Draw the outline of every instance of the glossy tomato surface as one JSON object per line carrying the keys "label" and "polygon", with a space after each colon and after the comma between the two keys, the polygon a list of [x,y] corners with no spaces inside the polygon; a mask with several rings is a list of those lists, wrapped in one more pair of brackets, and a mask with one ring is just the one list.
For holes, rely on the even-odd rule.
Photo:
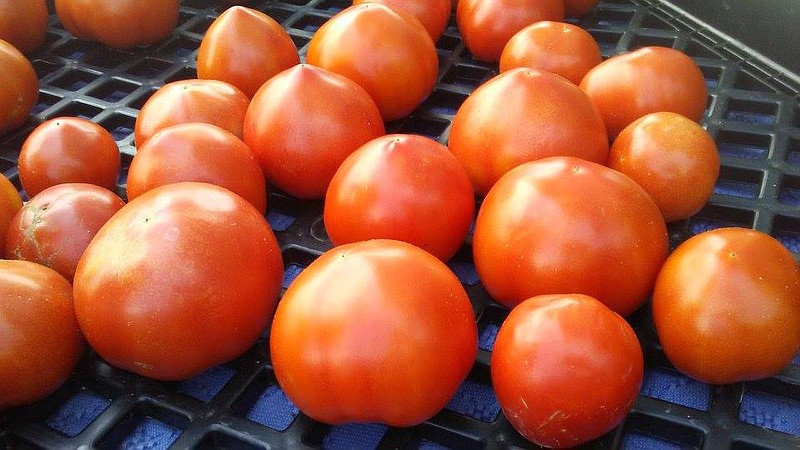
{"label": "glossy tomato surface", "polygon": [[49,19],[46,0],[0,0],[0,38],[13,45],[22,53],[28,53],[40,47],[44,43]]}
{"label": "glossy tomato surface", "polygon": [[800,270],[794,257],[779,241],[764,233],[749,229],[732,227],[716,229],[695,235],[676,248],[666,261],[658,277],[653,295],[652,310],[658,337],[669,360],[675,367],[691,377],[708,383],[723,384],[769,377],[786,367],[800,351]]}
{"label": "glossy tomato surface", "polygon": [[17,189],[4,175],[0,174],[0,249],[5,250],[6,234],[12,220],[23,205],[22,199]]}
{"label": "glossy tomato surface", "polygon": [[0,411],[16,406],[30,404],[47,396],[60,387],[75,367],[84,349],[85,344],[78,327],[73,306],[72,286],[66,279],[53,270],[33,262],[14,260],[0,260],[0,329],[3,337],[0,341]]}
{"label": "glossy tomato surface", "polygon": [[418,246],[444,261],[449,260],[462,245],[474,217],[475,202],[469,178],[455,157],[441,144],[424,136],[393,134],[375,139],[367,143],[346,159],[335,175],[325,197],[324,216],[325,227],[332,242],[336,245],[370,239],[383,238],[401,240]]}
{"label": "glossy tomato surface", "polygon": [[627,316],[640,307],[651,292],[657,274],[667,254],[668,240],[665,222],[658,208],[646,192],[627,176],[601,165],[572,157],[554,157],[524,164],[506,174],[492,189],[483,201],[478,214],[473,242],[473,254],[476,267],[484,286],[494,299],[510,308],[534,295],[564,293],[582,293],[596,298],[621,315]]}
{"label": "glossy tomato surface", "polygon": [[509,170],[523,163],[547,157],[569,155],[604,164],[608,156],[608,140],[600,114],[589,98],[572,83],[551,73],[529,68],[517,68],[500,74],[476,89],[459,108],[453,120],[449,136],[448,146],[467,170],[477,195],[485,195],[498,179]]}
{"label": "glossy tomato surface", "polygon": [[429,96],[437,80],[438,72],[438,55],[432,39],[419,21],[409,13],[400,9],[393,9],[381,3],[364,3],[352,6],[335,15],[318,29],[309,43],[307,62],[350,78],[364,88],[376,103],[385,121],[406,117]]}
{"label": "glossy tomato surface", "polygon": [[526,439],[543,446],[559,448],[574,447],[601,436],[619,424],[632,408],[642,384],[644,364],[642,350],[634,330],[623,318],[592,297],[576,294],[558,294],[532,297],[516,306],[502,324],[495,340],[491,358],[492,383],[505,416]]}
{"label": "glossy tomato surface", "polygon": [[434,42],[439,39],[448,25],[453,6],[450,0],[353,0],[354,5],[368,2],[381,3],[394,8],[401,8],[412,14],[423,25]]}
{"label": "glossy tomato surface", "polygon": [[244,139],[255,155],[268,181],[282,190],[298,198],[322,198],[336,170],[345,158],[363,144],[385,133],[384,123],[377,106],[368,93],[352,80],[316,66],[301,64],[280,73],[267,82],[254,96],[245,118]]}
{"label": "glossy tomato surface", "polygon": [[270,355],[276,378],[284,392],[303,413],[319,421],[334,424],[349,422],[379,422],[401,427],[415,425],[431,417],[447,404],[472,367],[477,350],[477,329],[471,304],[459,280],[440,260],[410,244],[389,240],[371,240],[337,247],[325,253],[312,263],[294,280],[278,305],[270,334]]}
{"label": "glossy tomato surface", "polygon": [[39,82],[35,71],[30,61],[18,50],[12,44],[0,39],[0,84],[0,135],[19,127],[29,120],[29,116],[39,97]]}
{"label": "glossy tomato surface", "polygon": [[74,282],[75,308],[80,327],[93,349],[111,365],[155,379],[172,380],[189,378],[205,370],[238,357],[254,344],[264,331],[273,313],[283,274],[283,263],[276,239],[263,215],[245,200],[226,189],[206,183],[182,182],[156,188],[129,202],[102,227],[80,259]]}

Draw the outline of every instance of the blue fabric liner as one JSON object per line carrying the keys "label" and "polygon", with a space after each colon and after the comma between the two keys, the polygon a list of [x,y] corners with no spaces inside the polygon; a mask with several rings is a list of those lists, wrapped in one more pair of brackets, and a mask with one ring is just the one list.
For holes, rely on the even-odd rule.
{"label": "blue fabric liner", "polygon": [[96,395],[90,392],[80,391],[62,404],[60,408],[47,418],[46,423],[49,427],[69,437],[74,437],[79,434],[90,424],[111,404],[111,400]]}
{"label": "blue fabric liner", "polygon": [[765,114],[743,111],[730,110],[725,115],[725,119],[733,121],[751,124],[773,126],[776,121],[775,115],[769,114]]}
{"label": "blue fabric liner", "polygon": [[299,413],[298,409],[277,385],[271,385],[261,394],[254,405],[247,414],[247,418],[277,431],[286,431]]}
{"label": "blue fabric liner", "polygon": [[489,322],[480,332],[479,341],[479,348],[486,351],[492,351],[500,327],[498,324]]}
{"label": "blue fabric liner", "polygon": [[466,380],[458,389],[446,408],[451,411],[486,422],[492,422],[497,419],[500,412],[500,406],[493,390],[490,386],[470,380]]}
{"label": "blue fabric liner", "polygon": [[[768,148],[759,146],[739,144],[740,143],[731,143],[721,142],[716,145],[721,156],[726,156],[743,159],[766,159],[768,152]],[[798,164],[800,164],[800,158],[798,158]]]}
{"label": "blue fabric liner", "polygon": [[125,437],[121,443],[119,448],[127,450],[162,449],[166,449],[177,439],[182,431],[150,417],[145,417],[134,429],[129,435]]}
{"label": "blue fabric liner", "polygon": [[724,195],[743,198],[754,199],[758,197],[761,188],[759,184],[744,182],[745,181],[721,180],[716,183],[714,189],[714,193],[718,195]]}
{"label": "blue fabric liner", "polygon": [[738,419],[744,422],[765,428],[794,435],[800,437],[800,401],[789,399],[755,391],[744,393]]}
{"label": "blue fabric liner", "polygon": [[439,444],[428,440],[422,440],[417,448],[419,450],[445,450],[449,448],[447,447]]}
{"label": "blue fabric liner", "polygon": [[470,263],[457,261],[450,261],[448,264],[449,268],[453,271],[462,283],[468,285],[476,285],[480,282],[476,269],[474,265]]}
{"label": "blue fabric liner", "polygon": [[646,396],[656,398],[702,411],[709,411],[713,389],[710,385],[692,379],[682,374],[668,370],[646,369],[642,386],[641,393]]}
{"label": "blue fabric liner", "polygon": [[283,277],[282,286],[284,289],[288,289],[288,288],[295,279],[302,271],[306,267],[296,264],[290,264],[285,268]]}
{"label": "blue fabric liner", "polygon": [[348,424],[333,426],[323,440],[322,447],[328,450],[352,450],[375,449],[388,429],[387,425],[371,423],[365,424],[357,423]]}
{"label": "blue fabric liner", "polygon": [[289,215],[275,211],[269,211],[266,216],[267,219],[271,227],[274,231],[285,231],[295,222],[296,218],[290,215]]}
{"label": "blue fabric liner", "polygon": [[233,377],[235,373],[234,369],[224,365],[220,365],[207,370],[196,376],[180,383],[179,387],[179,391],[204,402],[208,402],[218,394],[227,383]]}
{"label": "blue fabric liner", "polygon": [[779,202],[787,205],[794,206],[800,206],[800,189],[794,188],[786,188],[781,190],[778,199]]}
{"label": "blue fabric liner", "polygon": [[641,449],[658,450],[681,450],[683,447],[675,443],[664,440],[654,437],[636,433],[628,433],[623,438],[621,448],[625,450],[637,450]]}

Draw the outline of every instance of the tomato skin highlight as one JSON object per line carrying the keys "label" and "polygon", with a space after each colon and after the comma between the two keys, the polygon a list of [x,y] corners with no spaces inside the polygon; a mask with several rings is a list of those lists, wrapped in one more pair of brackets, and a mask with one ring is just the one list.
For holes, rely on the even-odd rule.
{"label": "tomato skin highlight", "polygon": [[393,8],[402,8],[419,20],[435,43],[439,39],[448,25],[453,7],[450,0],[353,0],[353,5],[371,2],[384,4]]}

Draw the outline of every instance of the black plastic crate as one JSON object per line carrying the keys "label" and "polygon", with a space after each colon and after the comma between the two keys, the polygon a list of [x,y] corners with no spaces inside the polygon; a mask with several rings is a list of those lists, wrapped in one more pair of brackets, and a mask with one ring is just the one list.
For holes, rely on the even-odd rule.
{"label": "black plastic crate", "polygon": [[[73,448],[83,446],[105,448],[303,448],[521,448],[532,447],[505,421],[491,387],[488,367],[494,338],[508,310],[492,301],[478,282],[468,242],[449,264],[467,289],[476,311],[480,338],[479,352],[469,377],[445,410],[419,426],[399,429],[376,424],[330,426],[310,420],[295,408],[275,383],[264,340],[238,359],[183,382],[157,382],[113,368],[89,351],[61,390],[38,403],[0,414],[0,448]],[[672,46],[694,57],[705,75],[710,102],[703,123],[719,145],[724,167],[709,205],[694,217],[669,226],[672,246],[705,229],[726,225],[751,227],[777,236],[796,256],[800,255],[800,77],[753,52],[665,2],[654,0],[605,0],[578,22],[598,40],[605,56],[647,45]],[[658,343],[647,305],[629,319],[642,341],[646,362],[643,391],[625,422],[587,448],[702,448],[771,449],[800,448],[800,354],[781,375],[761,381],[712,386],[689,379],[671,368]],[[164,43],[122,52],[72,38],[52,15],[46,45],[31,57],[40,79],[41,95],[34,120],[22,129],[0,137],[0,169],[18,186],[16,160],[21,144],[36,124],[53,117],[72,114],[96,121],[111,131],[120,145],[125,170],[135,150],[133,140],[134,121],[143,102],[164,82],[195,77],[195,57],[204,32],[222,8],[216,0],[183,0],[177,29]],[[440,80],[431,96],[408,118],[388,124],[389,131],[422,134],[446,143],[453,114],[473,89],[498,72],[496,67],[470,58],[452,21],[437,45],[440,61]],[[330,248],[321,219],[322,202],[298,200],[273,192],[267,216],[281,243],[286,268],[284,287],[320,253]],[[270,15],[287,29],[303,55],[315,28],[351,3],[346,0],[255,0],[249,5]],[[124,170],[117,189],[124,195]]]}

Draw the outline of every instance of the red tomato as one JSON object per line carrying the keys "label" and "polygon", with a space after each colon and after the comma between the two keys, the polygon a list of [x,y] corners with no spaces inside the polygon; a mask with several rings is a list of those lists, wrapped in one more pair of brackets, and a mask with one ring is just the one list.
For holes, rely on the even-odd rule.
{"label": "red tomato", "polygon": [[610,138],[615,138],[621,130],[637,119],[649,113],[663,111],[676,112],[696,121],[700,121],[706,108],[707,94],[704,77],[696,63],[688,56],[678,50],[662,47],[646,47],[609,58],[589,71],[579,85],[597,105],[606,124]]}
{"label": "red tomato", "polygon": [[0,249],[5,249],[6,235],[12,220],[17,213],[22,208],[23,203],[20,195],[16,188],[4,175],[0,173]]}
{"label": "red tomato", "polygon": [[567,17],[571,17],[575,18],[580,17],[584,15],[594,8],[597,3],[599,3],[599,0],[564,0],[565,14]]}
{"label": "red tomato", "polygon": [[16,47],[20,52],[29,53],[43,45],[45,39],[49,18],[46,0],[0,0],[0,38]]}
{"label": "red tomato", "polygon": [[241,6],[233,6],[221,13],[207,30],[201,42],[197,57],[197,78],[222,80],[234,85],[249,97],[253,96],[263,83],[278,73],[300,62],[296,46],[284,28],[268,15],[250,8]]}
{"label": "red tomato", "polygon": [[448,25],[453,7],[450,0],[353,0],[353,5],[370,2],[381,3],[394,8],[402,8],[419,20],[435,43],[439,39]]}
{"label": "red tomato", "polygon": [[72,287],[68,281],[52,269],[28,261],[0,260],[0,321],[3,337],[0,341],[0,411],[11,407],[33,403],[49,395],[60,387],[75,367],[84,349],[85,344],[78,327],[73,306]]}
{"label": "red tomato", "polygon": [[167,38],[176,27],[179,16],[179,0],[173,0],[55,0],[55,8],[59,18],[65,29],[80,39],[96,41],[113,48],[126,48],[157,43]]}
{"label": "red tomato", "polygon": [[564,21],[564,4],[562,0],[459,0],[456,17],[458,28],[461,33],[465,46],[476,59],[487,62],[497,62],[500,58],[503,48],[513,35],[527,26],[543,20],[556,21]]}
{"label": "red tomato", "polygon": [[388,121],[408,116],[432,91],[438,76],[438,55],[433,42],[420,22],[405,10],[394,10],[380,3],[365,3],[352,6],[337,14],[318,29],[308,46],[307,62],[340,74],[355,81],[367,91],[376,103],[384,119]]}
{"label": "red tomato", "polygon": [[128,171],[127,182],[127,196],[130,201],[146,192],[162,185],[184,181],[206,182],[226,188],[239,195],[252,204],[262,214],[266,211],[267,197],[265,181],[257,160],[245,143],[232,134],[214,125],[203,123],[188,123],[172,126],[161,130],[141,146],[132,160]]}
{"label": "red tomato", "polygon": [[120,170],[120,155],[118,146],[112,135],[105,129],[96,123],[77,117],[59,117],[44,122],[32,131],[23,144],[18,159],[19,177],[23,188],[30,198],[46,188],[60,183],[77,182],[95,184],[114,191]]}
{"label": "red tomato", "polygon": [[101,228],[80,259],[74,282],[75,308],[79,324],[92,348],[110,364],[154,379],[173,380],[189,378],[209,368],[238,357],[254,344],[264,331],[273,313],[283,274],[283,263],[276,239],[263,215],[242,198],[226,189],[206,183],[183,182],[168,185],[149,191],[127,204]]}
{"label": "red tomato", "polygon": [[800,270],[792,254],[779,241],[764,233],[746,228],[721,228],[698,234],[677,247],[666,261],[657,279],[652,304],[653,317],[660,342],[668,359],[677,369],[694,378],[708,383],[723,384],[764,378],[774,375],[788,365],[800,350]]}
{"label": "red tomato", "polygon": [[524,28],[514,35],[505,46],[500,57],[499,68],[502,72],[518,67],[528,67],[554,73],[561,76],[578,85],[587,72],[602,61],[600,49],[594,38],[585,30],[575,25],[560,22],[540,21]]}
{"label": "red tomato", "polygon": [[476,89],[461,106],[454,117],[449,136],[448,146],[467,170],[477,195],[485,195],[494,183],[507,171],[523,163],[550,156],[569,155],[604,164],[608,155],[608,141],[603,122],[596,108],[587,96],[573,84],[554,74],[533,69],[519,68],[502,73]]}
{"label": "red tomato", "polygon": [[474,217],[475,202],[469,178],[457,160],[444,146],[433,140],[421,136],[396,134],[380,137],[367,143],[346,159],[334,176],[325,198],[324,221],[328,235],[335,245],[377,238],[397,239],[416,245],[444,261],[449,260],[462,245]]}
{"label": "red tomato", "polygon": [[628,175],[647,191],[659,207],[667,222],[687,218],[700,210],[711,197],[720,169],[720,159],[716,144],[711,136],[697,123],[679,114],[667,112],[650,113],[634,122],[620,133],[611,147],[608,164],[612,168]]}
{"label": "red tomato", "polygon": [[301,64],[288,69],[269,80],[254,96],[245,118],[244,140],[255,154],[268,181],[289,194],[299,198],[319,198],[323,196],[336,170],[346,157],[364,143],[385,133],[384,124],[377,106],[367,92],[356,83],[340,75],[315,66]]}
{"label": "red tomato", "polygon": [[47,188],[31,198],[13,218],[8,228],[5,253],[10,258],[32,261],[52,268],[71,281],[74,276],[78,260],[91,240],[103,224],[124,205],[123,200],[114,193],[106,189],[95,185],[82,183],[64,183]]}
{"label": "red tomato", "polygon": [[157,132],[170,126],[183,123],[200,122],[216,125],[232,133],[241,139],[243,134],[243,121],[250,99],[240,90],[231,84],[217,80],[208,80],[192,79],[172,82],[165,85],[153,94],[142,107],[135,124],[135,140],[138,147]]}
{"label": "red tomato", "polygon": [[595,297],[620,315],[627,316],[641,306],[651,291],[657,274],[667,254],[668,238],[665,222],[658,208],[645,191],[628,177],[607,167],[573,157],[553,157],[524,164],[509,172],[492,188],[482,204],[477,217],[473,242],[474,262],[484,286],[494,299],[510,308],[533,295],[565,293],[580,293]]}
{"label": "red tomato", "polygon": [[12,45],[0,39],[0,67],[4,68],[0,72],[0,135],[19,127],[27,121],[32,110],[36,104],[39,96],[37,75],[30,61]]}
{"label": "red tomato", "polygon": [[500,327],[491,356],[491,371],[492,383],[506,418],[525,438],[539,445],[559,448],[574,447],[601,436],[619,424],[631,409],[639,393],[643,378],[643,355],[637,336],[626,321],[594,298],[578,294],[558,294],[533,297],[515,307]]}
{"label": "red tomato", "polygon": [[337,247],[325,253],[311,264],[294,280],[278,305],[270,333],[270,356],[276,378],[285,393],[303,413],[319,421],[332,423],[376,421],[399,427],[415,425],[431,417],[446,405],[472,368],[477,351],[477,329],[471,304],[463,287],[446,265],[428,253],[407,243],[389,240],[371,240]]}

